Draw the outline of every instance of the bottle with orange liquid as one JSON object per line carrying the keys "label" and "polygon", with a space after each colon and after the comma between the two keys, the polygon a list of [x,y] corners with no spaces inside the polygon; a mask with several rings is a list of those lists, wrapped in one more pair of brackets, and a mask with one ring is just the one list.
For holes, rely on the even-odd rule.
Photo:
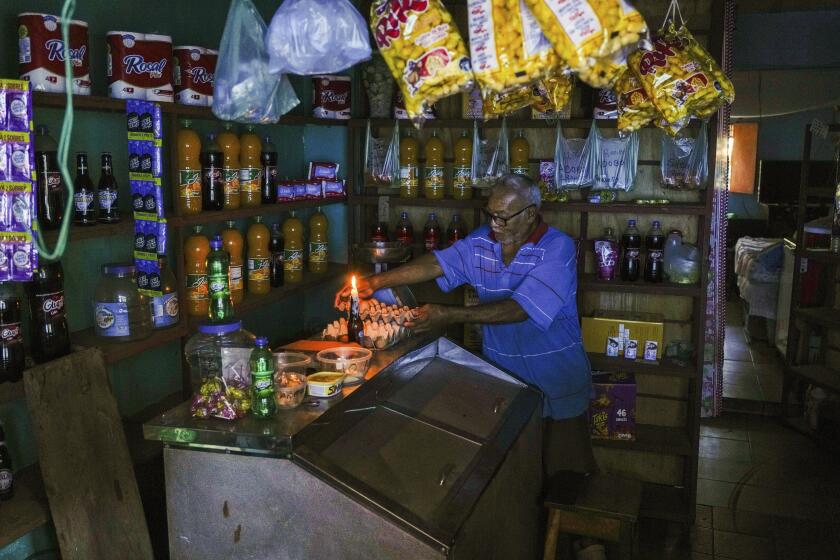
{"label": "bottle with orange liquid", "polygon": [[284,282],[287,284],[300,283],[303,278],[303,226],[301,221],[296,217],[295,212],[291,212],[289,217],[283,222],[284,252]]}
{"label": "bottle with orange liquid", "polygon": [[[247,288],[249,293],[258,294],[266,294],[270,292],[270,252],[269,247],[270,233],[260,216],[256,216],[247,233],[247,242],[248,246],[247,257],[248,275]],[[257,189],[257,196],[261,195]]]}
{"label": "bottle with orange liquid", "polygon": [[432,135],[427,141],[424,147],[425,162],[424,177],[424,196],[428,199],[443,199],[445,194],[444,171],[444,145],[441,139],[437,136],[437,131],[433,128]]}
{"label": "bottle with orange liquid", "polygon": [[230,256],[229,279],[229,285],[231,297],[231,301],[235,305],[243,301],[245,288],[243,270],[243,256],[244,242],[242,234],[236,227],[235,221],[226,221],[227,228],[221,231],[221,235],[224,248]]}
{"label": "bottle with orange liquid", "polygon": [[322,212],[319,206],[316,212],[310,217],[309,224],[309,268],[310,272],[318,274],[326,273],[328,268],[328,233],[329,223],[327,218]]}
{"label": "bottle with orange liquid", "polygon": [[178,193],[178,214],[183,215],[195,215],[201,213],[202,209],[201,166],[200,160],[201,144],[198,134],[191,127],[191,121],[185,119],[177,134],[177,147],[179,180]]}
{"label": "bottle with orange liquid", "polygon": [[239,139],[233,131],[233,124],[228,122],[223,125],[223,131],[218,134],[217,138],[217,142],[223,153],[223,168],[222,172],[224,187],[224,201],[223,210],[230,210],[239,208],[241,203],[241,198],[239,178],[240,168],[239,158],[240,154],[240,144]]}
{"label": "bottle with orange liquid", "polygon": [[406,136],[400,140],[399,149],[400,171],[399,179],[400,189],[400,196],[406,198],[417,198],[419,193],[419,166],[418,162],[419,154],[419,143],[409,128]]}
{"label": "bottle with orange liquid", "polygon": [[453,148],[454,154],[452,190],[453,199],[460,200],[472,199],[471,170],[472,164],[473,144],[472,140],[468,135],[466,130],[463,130],[461,135],[455,143]]}
{"label": "bottle with orange liquid", "polygon": [[201,234],[202,226],[194,226],[192,235],[187,238],[184,250],[186,285],[187,313],[191,316],[200,317],[207,317],[209,310],[209,302],[206,265],[206,258],[210,251],[210,246],[208,238]]}
{"label": "bottle with orange liquid", "polygon": [[249,125],[245,133],[240,136],[240,174],[241,206],[248,208],[257,207],[262,204],[261,184],[262,168],[261,158],[262,146],[261,141],[254,131],[254,125]]}
{"label": "bottle with orange liquid", "polygon": [[528,176],[530,175],[529,161],[530,155],[530,147],[528,141],[524,136],[523,131],[519,130],[517,134],[510,144],[510,173]]}

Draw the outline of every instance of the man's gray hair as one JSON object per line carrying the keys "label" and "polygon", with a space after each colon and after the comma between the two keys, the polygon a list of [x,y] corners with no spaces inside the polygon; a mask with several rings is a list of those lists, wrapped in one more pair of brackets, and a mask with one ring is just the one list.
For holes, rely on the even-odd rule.
{"label": "man's gray hair", "polygon": [[497,190],[512,191],[519,197],[529,205],[534,205],[539,209],[541,205],[541,193],[537,184],[529,177],[517,174],[508,174],[499,178],[493,186],[493,191]]}

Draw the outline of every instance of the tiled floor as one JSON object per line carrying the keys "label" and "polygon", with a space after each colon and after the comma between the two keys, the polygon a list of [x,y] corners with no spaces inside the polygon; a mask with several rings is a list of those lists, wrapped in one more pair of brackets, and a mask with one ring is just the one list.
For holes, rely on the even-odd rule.
{"label": "tiled floor", "polygon": [[724,347],[723,386],[723,397],[729,400],[754,401],[776,403],[781,402],[782,377],[783,373],[781,360],[776,349],[766,342],[756,340],[749,345],[744,333],[741,303],[733,301],[727,304],[727,322]]}

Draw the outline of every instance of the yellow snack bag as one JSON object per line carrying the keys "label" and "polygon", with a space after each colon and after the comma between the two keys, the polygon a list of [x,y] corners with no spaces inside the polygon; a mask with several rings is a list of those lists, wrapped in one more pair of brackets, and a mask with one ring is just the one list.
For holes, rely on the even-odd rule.
{"label": "yellow snack bag", "polygon": [[557,112],[561,110],[570,102],[574,81],[574,77],[570,74],[564,72],[543,79],[533,84],[531,88],[531,106],[540,113]]}
{"label": "yellow snack bag", "polygon": [[558,57],[527,5],[521,0],[468,0],[467,5],[470,43],[473,71],[483,90],[501,93],[512,88],[530,83],[550,73],[560,66]]}
{"label": "yellow snack bag", "polygon": [[610,39],[609,48],[610,51],[616,51],[626,46],[635,45],[648,31],[647,25],[641,13],[628,2],[625,0],[618,0],[620,17],[615,30]]}
{"label": "yellow snack bag", "polygon": [[483,108],[485,119],[503,116],[530,105],[532,100],[531,94],[532,90],[532,84],[526,84],[504,92],[500,93],[490,91],[485,93]]}
{"label": "yellow snack bag", "polygon": [[377,46],[402,91],[408,115],[412,120],[421,121],[423,110],[442,98],[470,88],[473,80],[469,55],[450,13],[444,7],[440,0],[376,0],[371,4],[370,25]]}
{"label": "yellow snack bag", "polygon": [[613,87],[621,74],[627,69],[626,58],[626,49],[621,49],[610,55],[593,59],[591,64],[585,67],[578,69],[578,75],[582,81],[594,88],[599,89],[608,89]]}
{"label": "yellow snack bag", "polygon": [[627,68],[617,81],[615,89],[618,111],[617,127],[619,131],[630,132],[640,129],[658,117],[658,112],[645,91],[640,81]]}
{"label": "yellow snack bag", "polygon": [[[734,87],[732,83],[722,71],[717,63],[708,52],[697,41],[684,24],[677,30],[677,34],[687,43],[688,48],[695,60],[697,60],[703,68],[711,74],[723,93],[723,98],[725,102],[730,104],[734,102],[735,94]],[[710,113],[706,111],[708,116],[717,110],[716,109]],[[698,117],[703,116],[698,113]]]}

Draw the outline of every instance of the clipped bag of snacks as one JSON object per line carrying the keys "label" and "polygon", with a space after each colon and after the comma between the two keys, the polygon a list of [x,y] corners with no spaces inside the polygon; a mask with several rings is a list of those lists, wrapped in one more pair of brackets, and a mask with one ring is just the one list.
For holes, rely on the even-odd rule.
{"label": "clipped bag of snacks", "polygon": [[638,130],[655,120],[658,116],[658,112],[639,81],[632,72],[626,69],[619,79],[615,87],[615,96],[617,104],[618,116],[617,127],[620,132],[627,133]]}
{"label": "clipped bag of snacks", "polygon": [[567,72],[558,72],[531,85],[531,105],[533,109],[542,114],[549,114],[558,113],[570,104],[574,82],[574,76]]}
{"label": "clipped bag of snacks", "polygon": [[466,46],[450,14],[439,0],[409,0],[397,2],[389,0],[376,0],[371,4],[370,25],[376,44],[391,71],[403,95],[409,118],[422,123],[424,109],[431,106],[437,100],[470,88],[473,80],[470,59]]}

